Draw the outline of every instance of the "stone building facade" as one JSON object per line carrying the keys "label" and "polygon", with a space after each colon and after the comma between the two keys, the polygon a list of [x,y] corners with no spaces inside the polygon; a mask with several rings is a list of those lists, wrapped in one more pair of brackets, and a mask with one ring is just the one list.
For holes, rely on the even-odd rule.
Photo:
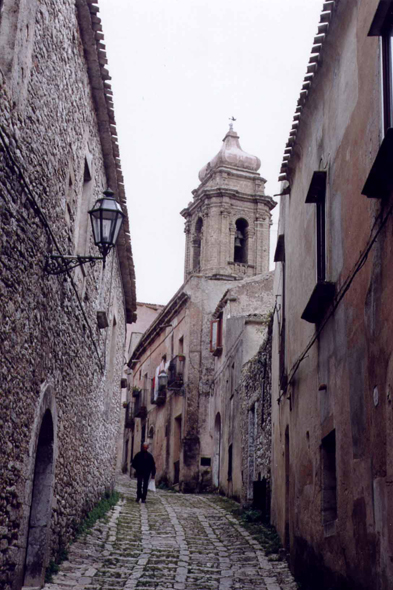
{"label": "stone building facade", "polygon": [[[132,428],[126,428],[125,425],[133,424],[132,410],[133,400],[131,382],[124,371],[124,380],[127,384],[126,389],[123,389],[122,404],[124,411],[122,415],[121,426],[123,437],[119,437],[118,460],[118,468],[125,472],[129,471],[132,458],[134,454],[134,448],[140,448],[141,444],[139,438],[137,441]],[[137,308],[136,312],[137,316],[135,323],[127,325],[126,354],[126,358],[129,359],[143,334],[147,330],[164,306],[159,304],[154,304],[137,302]],[[126,364],[125,369],[129,370]]]}
{"label": "stone building facade", "polygon": [[[1,353],[0,384],[0,586],[6,590],[18,590],[23,586],[40,586],[48,561],[68,543],[81,519],[114,481],[121,408],[120,403],[126,324],[135,320],[135,281],[123,184],[103,38],[97,6],[84,0],[4,0],[0,5],[0,342]],[[57,276],[46,273],[46,255],[98,255],[89,229],[88,210],[110,185],[126,216],[117,245],[107,258],[104,270],[102,263],[81,267]],[[97,317],[107,321],[107,328],[97,322]]]}
{"label": "stone building facade", "polygon": [[226,495],[236,498],[244,504],[251,504],[254,500],[255,481],[270,481],[270,382],[268,377],[270,370],[270,354],[265,361],[263,369],[259,375],[261,355],[266,351],[266,343],[270,334],[269,328],[273,306],[273,273],[266,274],[244,279],[226,292],[218,304],[212,317],[221,335],[221,350],[214,351],[215,361],[213,380],[213,395],[210,401],[208,430],[211,434],[210,450],[208,454],[212,457],[211,466],[206,467],[205,478],[211,477],[213,486]]}
{"label": "stone building facade", "polygon": [[275,288],[277,302],[273,331],[272,400],[272,518],[291,556],[291,567],[298,576],[318,588],[385,590],[393,588],[393,495],[392,410],[393,348],[391,336],[393,327],[391,254],[393,245],[391,158],[392,146],[392,2],[381,0],[338,1],[325,3],[282,166],[283,196],[281,200]]}
{"label": "stone building facade", "polygon": [[[258,173],[260,160],[242,151],[236,132],[231,128],[224,138],[221,150],[200,173],[201,184],[193,193],[193,201],[181,213],[186,221],[185,282],[143,336],[130,357],[129,365],[132,370],[131,388],[135,397],[129,425],[134,435],[134,452],[139,451],[141,441],[148,439],[157,464],[157,478],[180,487],[184,492],[211,488],[214,484],[212,477],[212,465],[214,450],[213,434],[214,428],[213,411],[215,406],[214,379],[216,359],[214,355],[221,353],[220,334],[215,330],[216,322],[213,317],[219,302],[228,290],[268,270],[271,210],[276,204],[264,191],[265,180]],[[164,387],[159,385],[159,373],[167,374],[169,383]],[[252,288],[251,283],[244,290],[244,294]],[[248,322],[245,318],[240,333]],[[246,331],[252,330],[250,320]],[[255,317],[255,326],[261,327]],[[253,353],[259,347],[254,344]]]}

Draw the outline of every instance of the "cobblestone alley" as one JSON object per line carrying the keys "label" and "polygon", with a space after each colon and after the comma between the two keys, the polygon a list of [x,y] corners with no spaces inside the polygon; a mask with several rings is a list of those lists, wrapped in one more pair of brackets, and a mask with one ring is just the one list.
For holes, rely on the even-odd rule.
{"label": "cobblestone alley", "polygon": [[261,547],[233,516],[218,505],[216,496],[185,495],[161,491],[149,495],[146,504],[135,504],[135,482],[122,475],[117,487],[124,497],[110,512],[107,522],[101,521],[97,523],[90,534],[74,543],[69,550],[69,561],[64,562],[54,580],[44,586],[44,590],[131,590],[135,589],[154,590],[174,589],[179,590],[294,590],[297,586],[286,565],[281,562],[269,561]]}

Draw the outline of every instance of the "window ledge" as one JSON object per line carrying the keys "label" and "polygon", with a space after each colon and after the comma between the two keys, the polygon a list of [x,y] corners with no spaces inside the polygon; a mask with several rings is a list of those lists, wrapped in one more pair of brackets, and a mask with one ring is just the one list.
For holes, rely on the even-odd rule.
{"label": "window ledge", "polygon": [[335,293],[335,283],[324,281],[319,281],[316,285],[306,306],[301,317],[303,319],[311,323],[317,323],[322,319],[333,300]]}
{"label": "window ledge", "polygon": [[336,535],[336,520],[335,520],[325,523],[324,524],[324,537],[330,537]]}
{"label": "window ledge", "polygon": [[393,174],[392,170],[393,148],[393,128],[387,129],[387,131],[384,139],[380,147],[368,177],[361,193],[369,198],[388,198],[393,191]]}

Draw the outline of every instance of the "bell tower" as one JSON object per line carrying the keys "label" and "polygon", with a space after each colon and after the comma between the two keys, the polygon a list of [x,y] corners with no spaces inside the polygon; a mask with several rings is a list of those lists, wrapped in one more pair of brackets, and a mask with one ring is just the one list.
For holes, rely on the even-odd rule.
{"label": "bell tower", "polygon": [[231,124],[219,152],[199,173],[200,185],[193,192],[193,201],[180,213],[185,219],[186,244],[185,261],[185,281],[192,274],[235,278],[240,279],[269,271],[269,247],[271,211],[277,203],[269,196],[265,195],[265,179],[258,173],[261,163],[258,158],[243,151],[239,142],[239,137]]}

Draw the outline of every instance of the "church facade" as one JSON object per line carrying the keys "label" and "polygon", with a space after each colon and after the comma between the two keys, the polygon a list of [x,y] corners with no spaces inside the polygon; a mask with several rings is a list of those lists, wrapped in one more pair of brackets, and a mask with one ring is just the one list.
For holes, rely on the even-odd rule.
{"label": "church facade", "polygon": [[[193,200],[181,213],[185,220],[186,244],[184,283],[142,337],[128,361],[133,374],[130,389],[130,410],[134,453],[138,451],[142,442],[148,440],[157,463],[157,480],[178,486],[185,492],[219,487],[228,492],[223,478],[219,483],[213,457],[219,455],[215,446],[223,444],[213,436],[217,410],[214,379],[216,359],[222,355],[225,338],[223,323],[213,317],[217,306],[228,290],[267,273],[269,262],[269,237],[273,199],[265,194],[265,181],[258,172],[260,161],[242,150],[237,133],[231,127],[225,137],[220,151],[199,173],[200,184],[193,194]],[[227,461],[228,447],[221,451],[221,463]]]}

